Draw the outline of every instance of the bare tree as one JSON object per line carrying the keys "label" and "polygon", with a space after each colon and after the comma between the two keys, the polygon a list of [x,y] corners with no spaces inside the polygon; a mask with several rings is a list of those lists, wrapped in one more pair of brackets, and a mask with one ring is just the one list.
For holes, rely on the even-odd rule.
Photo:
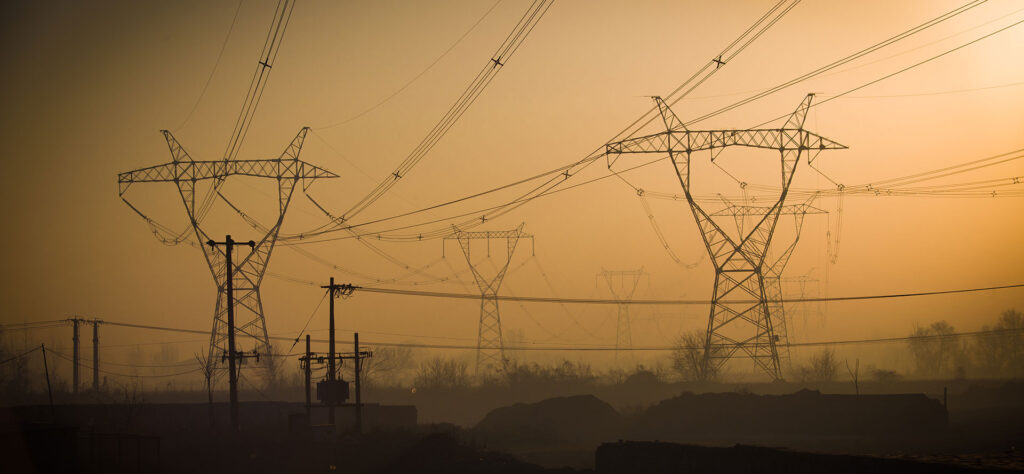
{"label": "bare tree", "polygon": [[852,370],[849,363],[846,359],[845,363],[847,370],[850,375],[854,385],[855,389],[855,394],[859,396],[859,360],[857,358],[853,369]]}
{"label": "bare tree", "polygon": [[263,355],[261,361],[266,372],[266,376],[265,385],[267,390],[274,391],[279,389],[286,384],[286,375],[284,372],[285,364],[288,358],[276,347],[272,345],[268,347],[268,353]]}
{"label": "bare tree", "polygon": [[989,332],[977,337],[972,351],[975,360],[980,369],[990,376],[1017,377],[1024,375],[1024,314],[1012,309],[1004,312],[993,326],[983,326],[983,331]]}
{"label": "bare tree", "polygon": [[208,353],[196,353],[195,357],[200,366],[201,371],[204,377],[208,396],[209,414],[209,420],[212,427],[215,423],[213,401],[212,381],[214,373],[215,361],[210,359]]}
{"label": "bare tree", "polygon": [[468,386],[469,377],[466,363],[455,359],[447,359],[440,357],[435,357],[419,365],[414,382],[415,386],[419,388],[431,388],[435,389],[439,388],[448,389]]}
{"label": "bare tree", "polygon": [[966,347],[961,340],[955,336],[955,328],[945,321],[938,321],[927,327],[915,327],[909,342],[910,351],[913,357],[916,372],[922,375],[929,376],[949,375],[955,373],[960,376],[966,370],[967,356]]}
{"label": "bare tree", "polygon": [[372,357],[361,362],[362,382],[368,386],[389,384],[394,385],[398,384],[404,373],[415,366],[411,349],[407,347],[383,347],[374,349]]}
{"label": "bare tree", "polygon": [[826,347],[819,352],[811,356],[809,365],[800,366],[796,368],[796,374],[799,381],[804,382],[828,382],[834,380],[839,370],[839,363],[832,349]]}
{"label": "bare tree", "polygon": [[706,357],[708,361],[714,358],[720,350],[714,347],[710,348],[711,354],[705,354],[705,333],[701,331],[691,331],[680,335],[673,345],[672,356],[672,369],[686,381],[708,381],[717,380],[719,373],[718,368],[712,363],[705,363]]}

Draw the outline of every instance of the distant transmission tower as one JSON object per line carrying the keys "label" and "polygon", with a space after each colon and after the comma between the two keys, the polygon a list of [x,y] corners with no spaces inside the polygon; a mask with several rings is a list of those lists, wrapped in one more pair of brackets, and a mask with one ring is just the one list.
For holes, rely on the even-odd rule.
{"label": "distant transmission tower", "polygon": [[[790,365],[789,336],[789,326],[783,300],[782,283],[782,274],[790,259],[799,241],[805,216],[809,214],[824,214],[828,212],[812,206],[808,203],[792,205],[783,205],[779,214],[793,216],[794,226],[794,234],[791,243],[777,256],[771,256],[771,247],[766,259],[772,262],[765,270],[763,275],[769,314],[773,331],[777,339],[777,347],[780,360],[787,369]],[[772,211],[772,206],[730,205],[723,209],[715,212],[710,216],[733,216],[736,222],[737,230],[741,236],[747,222],[750,218],[758,219]]]}
{"label": "distant transmission tower", "polygon": [[610,271],[602,269],[597,275],[598,278],[603,278],[614,299],[621,301],[617,306],[616,338],[615,347],[615,358],[618,362],[621,350],[628,350],[632,347],[630,318],[629,313],[630,302],[634,295],[640,281],[645,277],[649,279],[649,275],[641,268],[637,270],[627,271]]}
{"label": "distant transmission tower", "polygon": [[[654,98],[666,131],[609,143],[605,147],[610,168],[618,155],[628,153],[667,153],[670,157],[715,269],[715,281],[706,336],[703,363],[707,368],[719,368],[739,351],[754,360],[755,364],[773,379],[780,380],[782,376],[777,345],[778,340],[773,327],[765,278],[768,271],[764,262],[798,163],[803,153],[809,153],[807,160],[811,163],[821,150],[846,148],[845,146],[804,129],[805,118],[813,97],[810,93],[781,128],[690,131],[659,96]],[[748,231],[736,236],[731,235],[699,205],[691,193],[690,174],[691,154],[708,149],[713,160],[722,149],[730,146],[738,146],[776,150],[781,153],[781,194],[767,212],[755,219],[755,225]]]}
{"label": "distant transmission tower", "polygon": [[[782,283],[792,284],[796,282],[799,292],[789,297],[803,299],[813,295],[808,294],[808,284],[814,284],[814,292],[813,297],[819,297],[820,293],[819,288],[820,280],[811,277],[809,272],[807,275],[801,275],[793,277],[784,277]],[[809,304],[805,302],[801,307],[800,313],[802,317],[804,327],[806,328],[807,324],[809,309],[808,311]],[[814,312],[820,316],[820,303],[817,303]]]}
{"label": "distant transmission tower", "polygon": [[[520,224],[516,229],[505,231],[487,231],[467,232],[455,228],[453,234],[445,237],[444,242],[455,239],[459,244],[481,293],[481,298],[476,365],[475,369],[478,374],[482,370],[489,372],[504,368],[507,361],[504,354],[503,340],[497,295],[520,239],[527,238],[533,240],[533,236],[522,231],[524,224]],[[506,253],[503,263],[499,264],[496,275],[487,277],[483,275],[471,259],[471,241],[476,240],[486,240],[487,256],[490,257],[490,243],[491,239],[504,240]]]}
{"label": "distant transmission tower", "polygon": [[[260,286],[295,188],[300,182],[304,192],[316,179],[339,177],[331,172],[299,160],[299,156],[309,128],[302,128],[278,159],[194,161],[169,131],[162,131],[171,152],[172,162],[118,174],[119,192],[122,199],[132,184],[146,182],[170,182],[177,186],[192,228],[203,252],[218,289],[209,349],[209,360],[220,366],[224,361],[222,355],[227,354],[227,273],[225,253],[202,244],[212,239],[201,227],[202,216],[208,208],[209,202],[196,203],[196,186],[198,182],[209,180],[219,186],[227,177],[237,175],[273,179],[277,182],[279,211],[276,221],[255,244],[250,254],[234,262],[233,285],[236,333],[256,340],[257,350],[269,355],[270,345],[260,291]],[[150,223],[154,222],[125,200],[128,205]]]}

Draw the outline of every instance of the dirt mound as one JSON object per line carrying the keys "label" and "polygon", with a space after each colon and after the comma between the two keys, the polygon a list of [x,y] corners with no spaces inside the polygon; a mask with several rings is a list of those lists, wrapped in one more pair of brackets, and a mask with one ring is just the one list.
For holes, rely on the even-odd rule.
{"label": "dirt mound", "polygon": [[744,393],[684,394],[661,402],[637,416],[630,428],[630,434],[650,439],[665,439],[693,434],[812,434],[817,435],[840,434],[880,435],[907,434],[938,431],[947,427],[946,409],[937,401],[920,394],[890,395],[831,395],[809,390],[785,395],[757,395]]}
{"label": "dirt mound", "polygon": [[379,474],[400,473],[440,473],[451,474],[472,473],[491,474],[571,472],[571,470],[547,470],[539,466],[523,462],[504,454],[482,451],[462,444],[448,434],[433,434],[423,439],[384,468],[375,472]]}
{"label": "dirt mound", "polygon": [[589,444],[616,439],[621,429],[622,417],[615,409],[605,402],[591,395],[580,395],[567,397],[557,397],[530,404],[521,403],[492,410],[475,428],[473,433],[493,447],[512,448],[544,447]]}

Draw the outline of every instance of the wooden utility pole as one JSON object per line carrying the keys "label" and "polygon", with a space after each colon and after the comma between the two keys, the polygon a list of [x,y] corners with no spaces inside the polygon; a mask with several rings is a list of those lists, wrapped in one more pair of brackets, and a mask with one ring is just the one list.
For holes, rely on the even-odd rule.
{"label": "wooden utility pole", "polygon": [[[228,354],[230,415],[232,428],[236,431],[240,429],[237,386],[238,382],[237,378],[236,361],[234,310],[234,296],[233,285],[234,269],[232,258],[234,247],[237,242],[232,239],[230,235],[226,235],[225,242],[217,242],[211,239],[206,243],[214,249],[219,245],[225,246],[226,272],[227,318]],[[252,249],[257,244],[251,239],[246,244]]]}
{"label": "wooden utility pole", "polygon": [[51,383],[48,368],[48,364],[46,355],[45,344],[41,344],[42,353],[44,365],[44,371],[46,379],[49,401],[50,406],[51,410],[51,415],[55,423],[56,421],[56,416],[54,403]]}
{"label": "wooden utility pole", "polygon": [[361,358],[358,331],[354,335],[354,371],[355,393],[356,415],[356,434],[362,434],[362,415],[361,392]]}
{"label": "wooden utility pole", "polygon": [[92,319],[93,331],[93,382],[92,386],[94,391],[99,392],[99,338],[98,328],[101,321],[97,319]]}
{"label": "wooden utility pole", "polygon": [[71,319],[73,326],[73,377],[72,394],[77,396],[79,384],[80,349],[80,341],[79,324],[83,319],[75,317]]}
{"label": "wooden utility pole", "polygon": [[307,418],[311,416],[311,409],[312,405],[311,398],[311,361],[312,357],[311,350],[311,342],[310,335],[306,334],[306,352],[304,372],[305,372],[305,405],[307,416]]}
{"label": "wooden utility pole", "polygon": [[357,287],[350,284],[335,284],[334,277],[331,277],[327,286],[321,286],[321,288],[327,289],[330,301],[329,306],[329,333],[328,366],[327,377],[329,390],[328,401],[329,412],[328,413],[328,421],[330,425],[335,426],[335,407],[337,403],[336,397],[338,386],[336,382],[337,372],[336,373],[335,326],[335,298],[341,297],[345,298],[351,295]]}
{"label": "wooden utility pole", "polygon": [[[330,293],[329,312],[329,337],[328,380],[333,390],[336,375],[335,354],[335,301],[334,292],[336,288],[334,281],[334,277],[331,276],[328,289]],[[335,426],[335,401],[332,396],[329,405],[329,416],[328,421],[331,426]]]}

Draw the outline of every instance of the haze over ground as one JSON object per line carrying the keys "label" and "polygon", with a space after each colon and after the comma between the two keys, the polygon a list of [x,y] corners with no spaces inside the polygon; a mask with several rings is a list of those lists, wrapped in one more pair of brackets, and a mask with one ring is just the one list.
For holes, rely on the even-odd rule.
{"label": "haze over ground", "polygon": [[[160,129],[170,129],[196,159],[220,159],[273,10],[272,2],[244,2],[220,62],[215,63],[237,3],[46,2],[4,6],[1,47],[6,58],[0,131],[8,155],[3,196],[9,210],[2,243],[4,323],[61,319],[75,314],[113,321],[208,330],[216,291],[199,251],[187,245],[167,248],[153,239],[145,223],[117,198],[116,173],[170,161]],[[597,2],[556,4],[489,88],[424,161],[360,219],[371,220],[478,192],[578,160],[603,144],[652,105],[648,96],[669,93],[765,11],[771,2]],[[344,210],[385,177],[443,114],[521,15],[525,2],[503,1],[451,52],[394,98],[356,120],[331,128],[391,95],[435,60],[492,6],[493,2],[367,3],[301,2],[296,8],[266,93],[240,158],[275,158],[303,125],[314,127],[301,158],[342,176],[316,183],[309,193],[332,210]],[[822,154],[814,169],[798,168],[795,188],[835,189],[827,177],[850,186],[926,171],[1019,149],[1024,145],[1023,27],[1017,27],[810,111],[806,128],[851,147]],[[837,232],[838,202],[831,198],[816,202],[829,216],[809,216],[787,276],[810,275],[809,296],[878,294],[992,286],[1021,283],[1021,197],[967,198],[847,196],[843,201],[842,226]],[[714,275],[685,202],[649,200],[671,247],[692,270],[675,264],[662,248],[634,190],[613,178],[536,200],[475,230],[515,228],[521,221],[536,238],[536,256],[523,244],[513,261],[503,294],[575,297],[608,297],[594,275],[600,271],[643,268],[652,276],[635,297],[650,299],[707,299]],[[702,115],[891,36],[958,6],[964,2],[909,1],[896,3],[804,2],[674,109],[684,120]],[[990,1],[934,28],[830,73],[694,126],[698,128],[746,128],[791,112],[809,91],[823,100],[1021,20],[1018,2]],[[906,336],[914,327],[945,319],[959,330],[978,330],[1008,308],[1024,309],[1024,293],[1018,289],[964,295],[811,305],[794,310],[793,342]],[[340,304],[340,327],[372,341],[443,342],[476,345],[478,302],[359,294]],[[615,307],[502,303],[504,331],[526,342],[596,345],[614,344]],[[321,288],[270,277],[262,285],[268,328],[273,335],[296,336],[322,297]],[[435,241],[377,244],[384,251],[434,277],[460,272],[463,284],[451,281],[413,287],[434,291],[474,292],[458,248]],[[634,345],[665,346],[680,332],[705,328],[708,307],[632,307]],[[348,239],[301,246],[303,250],[356,271],[386,280],[409,272]],[[329,277],[360,284],[373,283],[336,271],[282,245],[273,253],[271,273],[325,284]],[[177,341],[182,359],[207,347],[204,337],[104,328],[109,360],[123,360],[127,344]],[[173,186],[139,186],[130,191],[133,202],[173,229],[187,225]],[[774,153],[726,152],[719,164],[744,182],[775,185]],[[275,201],[266,182],[232,178],[222,192],[264,223]],[[670,165],[664,162],[627,174],[629,181],[649,191],[680,192]],[[222,202],[209,217],[211,233],[248,241],[253,230]],[[284,225],[288,234],[322,225],[327,218],[306,199],[297,195]],[[696,192],[742,195],[738,184],[716,167],[695,169]],[[898,366],[904,346],[843,346],[842,357]],[[506,194],[404,219],[381,230],[499,204]],[[940,184],[1024,175],[1018,161],[940,180]],[[612,354],[528,353],[526,361],[568,357],[606,365]],[[839,238],[838,261],[828,264],[826,229]],[[322,332],[326,315],[322,306],[310,326]],[[663,353],[637,354],[637,362],[654,363]],[[608,173],[600,162],[579,180]],[[194,113],[190,114],[216,63],[216,70]]]}

